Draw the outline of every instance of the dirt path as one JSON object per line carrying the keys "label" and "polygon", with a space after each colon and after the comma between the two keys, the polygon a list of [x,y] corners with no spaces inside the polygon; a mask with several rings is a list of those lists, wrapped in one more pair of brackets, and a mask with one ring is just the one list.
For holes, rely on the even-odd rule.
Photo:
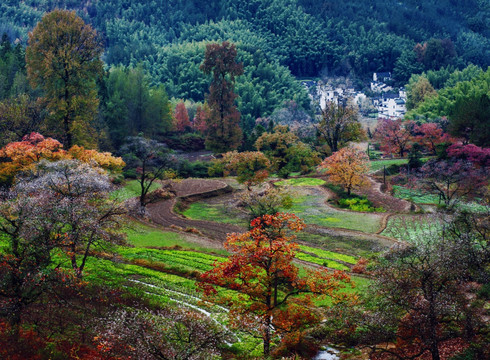
{"label": "dirt path", "polygon": [[367,197],[371,201],[377,206],[381,206],[389,212],[396,213],[405,212],[409,212],[410,210],[411,203],[408,201],[394,197],[390,194],[385,193],[381,191],[381,183],[376,181],[371,177],[369,177],[370,186],[365,191]]}
{"label": "dirt path", "polygon": [[196,228],[207,237],[224,242],[228,233],[241,232],[246,231],[243,228],[229,224],[224,224],[200,220],[193,220],[182,217],[173,212],[174,207],[178,200],[187,199],[191,199],[195,201],[202,198],[219,195],[220,193],[226,193],[232,191],[226,183],[216,180],[192,179],[186,179],[178,183],[174,183],[173,188],[176,192],[177,197],[173,199],[160,201],[156,203],[148,205],[148,210],[150,218],[155,223],[165,227],[177,226],[184,229],[191,228]]}

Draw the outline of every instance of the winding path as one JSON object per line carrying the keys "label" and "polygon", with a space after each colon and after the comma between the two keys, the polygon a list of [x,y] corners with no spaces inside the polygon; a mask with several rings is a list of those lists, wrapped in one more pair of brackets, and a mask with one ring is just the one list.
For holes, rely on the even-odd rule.
{"label": "winding path", "polygon": [[371,201],[377,206],[381,206],[389,212],[393,212],[397,213],[402,212],[410,212],[411,203],[406,200],[397,198],[391,195],[381,191],[382,183],[376,181],[371,177],[369,177],[370,186],[365,191],[367,197]]}
{"label": "winding path", "polygon": [[235,225],[219,223],[201,220],[194,220],[179,216],[173,210],[178,201],[196,201],[203,198],[222,195],[232,191],[231,187],[222,181],[215,180],[193,179],[186,179],[173,184],[173,189],[176,193],[176,198],[161,201],[148,205],[147,209],[151,220],[156,223],[165,227],[177,226],[184,229],[191,228],[197,229],[205,236],[224,242],[228,233],[243,232],[247,230]]}

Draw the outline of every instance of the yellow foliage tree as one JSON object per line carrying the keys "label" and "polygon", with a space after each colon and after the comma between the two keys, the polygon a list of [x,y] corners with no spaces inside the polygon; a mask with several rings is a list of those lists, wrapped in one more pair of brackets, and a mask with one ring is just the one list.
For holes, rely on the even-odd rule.
{"label": "yellow foliage tree", "polygon": [[259,184],[266,180],[269,175],[269,171],[271,164],[268,158],[262,152],[241,152],[234,151],[225,153],[221,159],[214,160],[212,165],[209,170],[211,176],[216,174],[223,173],[223,176],[236,175],[238,183],[245,183],[250,191],[251,186]]}
{"label": "yellow foliage tree", "polygon": [[369,170],[369,159],[365,152],[352,148],[346,147],[336,152],[331,156],[325,159],[319,166],[319,170],[325,169],[330,181],[335,184],[343,187],[350,196],[352,190],[364,187],[368,184],[367,174]]}
{"label": "yellow foliage tree", "polygon": [[103,52],[103,46],[95,30],[72,11],[57,9],[45,15],[29,35],[29,41],[26,50],[26,60],[28,79],[33,87],[42,89],[45,106],[48,112],[47,121],[48,126],[54,135],[59,138],[66,148],[70,148],[73,144],[81,144],[89,146],[96,146],[98,135],[94,126],[99,101],[97,97],[96,77],[102,74],[103,64],[100,58]]}

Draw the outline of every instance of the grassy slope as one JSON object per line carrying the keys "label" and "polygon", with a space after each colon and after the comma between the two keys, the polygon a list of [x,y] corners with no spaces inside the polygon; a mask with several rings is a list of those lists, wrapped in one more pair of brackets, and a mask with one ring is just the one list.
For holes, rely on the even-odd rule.
{"label": "grassy slope", "polygon": [[275,185],[280,186],[286,185],[291,186],[320,186],[325,184],[327,183],[323,180],[318,178],[291,178],[293,179],[282,180],[275,183]]}
{"label": "grassy slope", "polygon": [[369,233],[374,233],[379,229],[381,215],[358,213],[346,211],[341,211],[326,205],[323,196],[306,193],[293,196],[293,205],[289,211],[304,219],[306,223],[329,227],[335,227],[361,231]]}
{"label": "grassy slope", "polygon": [[382,169],[385,165],[387,167],[391,165],[399,165],[406,164],[408,163],[408,159],[389,159],[385,160],[374,160],[370,161],[370,164],[371,172],[375,172]]}
{"label": "grassy slope", "polygon": [[[124,201],[134,197],[138,197],[141,191],[139,182],[136,180],[132,180],[125,183],[124,186],[116,190],[111,193],[111,198],[121,200],[119,201]],[[157,189],[160,185],[157,183],[153,183],[150,188],[149,192]]]}

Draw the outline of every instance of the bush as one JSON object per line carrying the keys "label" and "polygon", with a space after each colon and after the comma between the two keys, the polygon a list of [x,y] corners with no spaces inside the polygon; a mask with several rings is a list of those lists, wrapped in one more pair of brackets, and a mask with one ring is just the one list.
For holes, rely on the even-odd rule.
{"label": "bush", "polygon": [[138,175],[136,169],[132,168],[128,168],[128,169],[123,170],[123,174],[125,178],[134,179],[138,178]]}
{"label": "bush", "polygon": [[187,160],[184,160],[179,163],[178,172],[179,177],[185,178],[192,177],[202,178],[209,177],[208,170],[209,172],[210,163],[202,162],[201,161],[191,162]]}
{"label": "bush", "polygon": [[370,151],[369,155],[369,159],[372,160],[377,160],[381,158],[380,153],[372,151]]}
{"label": "bush", "polygon": [[118,185],[122,184],[124,180],[124,175],[122,174],[116,174],[112,176],[111,175],[110,179],[113,184]]}
{"label": "bush", "polygon": [[353,211],[362,212],[384,212],[385,210],[381,207],[375,208],[371,202],[367,198],[363,197],[352,197],[350,198],[343,198],[338,201],[339,206],[342,208],[347,208]]}
{"label": "bush", "polygon": [[399,174],[402,168],[404,169],[406,168],[406,164],[392,164],[387,167],[386,168],[386,174],[388,175],[392,175]]}
{"label": "bush", "polygon": [[476,347],[471,347],[463,351],[463,352],[451,357],[450,360],[467,360],[484,359],[484,350],[480,348],[475,346]]}
{"label": "bush", "polygon": [[171,148],[186,151],[199,151],[205,148],[204,142],[205,142],[203,135],[196,133],[186,133],[182,134],[180,133],[174,133],[164,138],[165,143]]}
{"label": "bush", "polygon": [[478,292],[478,296],[485,299],[485,300],[489,300],[490,298],[490,283],[487,283],[483,285]]}

